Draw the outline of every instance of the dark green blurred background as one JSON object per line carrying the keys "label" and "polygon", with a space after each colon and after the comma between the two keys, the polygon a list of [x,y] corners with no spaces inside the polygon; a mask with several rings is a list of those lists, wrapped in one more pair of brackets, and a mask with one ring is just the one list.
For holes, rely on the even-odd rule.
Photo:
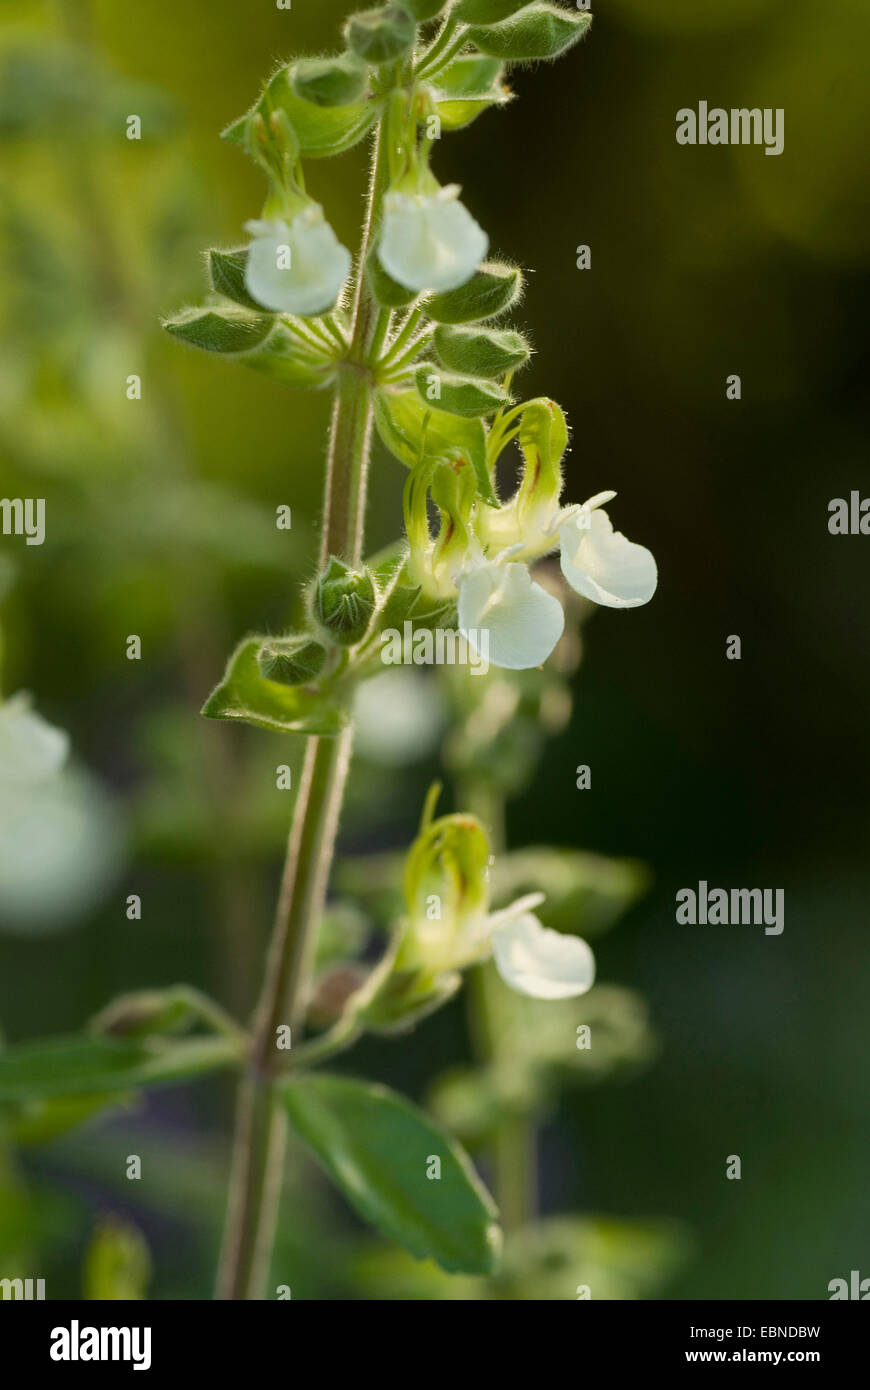
{"label": "dark green blurred background", "polygon": [[[654,603],[628,615],[603,612],[590,624],[571,728],[550,746],[533,789],[510,809],[510,841],[577,845],[649,862],[654,891],[598,949],[599,974],[645,994],[663,1047],[655,1067],[628,1083],[574,1093],[543,1134],[543,1207],[682,1218],[696,1233],[695,1257],[665,1292],[671,1298],[826,1298],[829,1279],[870,1269],[867,869],[868,538],[829,536],[827,501],[870,486],[866,457],[866,320],[870,230],[866,0],[599,0],[592,39],[551,69],[516,73],[517,103],[445,141],[435,160],[441,182],[456,181],[499,252],[533,269],[521,317],[538,350],[522,388],[558,398],[574,426],[567,494],[573,501],[615,487],[614,523],[656,553],[662,578]],[[267,789],[286,752],[272,737],[203,724],[196,712],[233,641],[249,628],[280,628],[313,558],[328,404],[162,340],[157,318],[203,295],[202,247],[238,243],[263,194],[259,175],[217,132],[248,106],[276,62],[333,45],[344,3],[300,0],[283,13],[269,0],[104,0],[68,6],[4,1],[4,50],[36,33],[88,45],[128,83],[112,133],[80,138],[56,117],[27,137],[15,130],[13,93],[3,98],[4,337],[0,437],[3,495],[47,497],[48,539],[40,550],[3,540],[18,573],[2,611],[8,644],[4,690],[31,689],[44,716],[70,730],[77,753],[126,809],[128,863],[99,906],[58,932],[0,931],[0,1023],[10,1041],[75,1029],[118,990],[187,979],[246,1009],[268,922],[289,803]],[[231,1094],[217,1087],[159,1094],[138,1117],[115,1121],[28,1161],[28,1171],[56,1195],[40,1220],[57,1233],[55,1278],[71,1292],[93,1211],[119,1203],[146,1231],[156,1253],[155,1297],[206,1295],[218,1237],[210,1207],[202,1239],[185,1224],[195,1198],[221,1189]],[[352,789],[343,845],[354,852],[408,842],[435,759],[401,775],[364,766]],[[785,931],[675,925],[674,892],[701,879],[720,886],[785,888]],[[785,152],[676,145],[675,113],[696,104],[785,108]],[[461,1011],[452,1008],[410,1046],[366,1045],[354,1065],[414,1093],[465,1049]],[[310,185],[343,241],[355,246],[365,172],[362,149],[311,168]],[[106,1174],[149,1144],[180,1190],[169,1214],[111,1185]],[[376,458],[369,519],[370,549],[397,534],[403,469],[383,453]],[[276,543],[269,517],[281,502],[293,506],[293,533]],[[123,139],[123,116],[143,111],[143,142]],[[123,401],[127,373],[142,373],[143,402]],[[142,923],[125,920],[124,897],[142,894]],[[143,662],[124,660],[125,638],[143,636]],[[592,791],[575,790],[576,764],[592,765]],[[193,483],[217,483],[213,518]],[[742,1156],[742,1181],[724,1180],[728,1154]],[[725,400],[728,374],[741,374],[743,400]],[[742,637],[742,661],[725,660],[727,635]],[[574,268],[578,244],[591,246],[592,270]]]}

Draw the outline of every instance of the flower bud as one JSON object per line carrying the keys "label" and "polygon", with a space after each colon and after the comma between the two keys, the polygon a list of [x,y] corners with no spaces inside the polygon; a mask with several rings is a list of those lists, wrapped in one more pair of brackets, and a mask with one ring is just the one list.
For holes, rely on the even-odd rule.
{"label": "flower bud", "polygon": [[473,27],[468,32],[468,40],[483,52],[510,62],[519,62],[554,59],[560,56],[587,33],[592,23],[592,16],[588,13],[573,13],[559,6],[546,3],[534,3],[526,6],[509,18],[491,27]]}
{"label": "flower bud", "polygon": [[457,288],[433,295],[427,305],[428,315],[438,324],[462,324],[479,322],[499,316],[516,303],[522,291],[523,279],[521,271],[516,267],[501,263],[492,262],[482,265],[466,283]]}
{"label": "flower bud", "polygon": [[289,79],[294,93],[302,99],[322,107],[334,107],[345,106],[361,100],[365,96],[368,80],[368,65],[352,53],[346,53],[337,57],[320,59],[316,58],[298,60],[290,70]]}
{"label": "flower bud", "polygon": [[379,64],[402,57],[412,50],[416,35],[414,19],[403,5],[389,4],[384,7],[358,13],[351,16],[346,25],[345,34],[349,47],[359,57],[370,63]]}
{"label": "flower bud", "polygon": [[322,645],[304,635],[296,635],[283,638],[271,639],[263,643],[256,658],[262,678],[289,686],[304,685],[315,680],[323,668],[326,652]]}
{"label": "flower bud", "polygon": [[510,330],[494,330],[477,327],[455,327],[442,325],[437,328],[434,337],[434,345],[439,361],[447,371],[465,376],[492,379],[500,379],[529,360],[530,346],[520,333]]}
{"label": "flower bud", "polygon": [[314,618],[328,634],[331,640],[345,646],[353,646],[364,638],[371,624],[376,607],[377,593],[371,572],[366,568],[355,570],[336,557],[332,557],[326,569],[316,582],[313,599]]}

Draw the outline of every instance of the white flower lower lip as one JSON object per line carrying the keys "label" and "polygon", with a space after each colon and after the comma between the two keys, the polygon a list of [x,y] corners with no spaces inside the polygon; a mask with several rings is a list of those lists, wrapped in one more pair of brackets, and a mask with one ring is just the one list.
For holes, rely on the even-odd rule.
{"label": "white flower lower lip", "polygon": [[584,510],[584,515],[576,514],[560,526],[561,566],[567,582],[581,595],[601,605],[611,607],[635,607],[646,603],[653,597],[657,584],[657,570],[654,558],[649,550],[628,540],[622,533],[615,531],[605,510]]}
{"label": "white flower lower lip", "polygon": [[533,913],[527,912],[497,927],[493,935],[493,954],[499,972],[507,984],[516,991],[541,1000],[553,1000],[577,997],[588,991],[595,979],[595,964],[592,950],[583,939],[545,928]]}
{"label": "white flower lower lip", "polygon": [[433,194],[409,195],[398,192],[389,193],[385,200],[385,215],[377,255],[389,275],[405,288],[418,291],[442,291],[456,288],[467,281],[487,254],[488,237],[458,198],[459,187],[449,186]]}
{"label": "white flower lower lip", "polygon": [[246,224],[246,230],[252,235],[245,275],[246,287],[253,298],[266,309],[308,317],[326,312],[333,307],[352,267],[352,259],[348,250],[339,242],[318,204],[310,204],[289,223],[253,221]]}
{"label": "white flower lower lip", "polygon": [[552,652],[564,629],[564,613],[558,600],[532,581],[525,565],[514,563],[501,564],[482,562],[472,567],[459,581],[458,615],[459,629],[470,639],[470,634],[485,629],[489,634],[489,659],[493,664],[508,669],[528,669],[542,664]]}

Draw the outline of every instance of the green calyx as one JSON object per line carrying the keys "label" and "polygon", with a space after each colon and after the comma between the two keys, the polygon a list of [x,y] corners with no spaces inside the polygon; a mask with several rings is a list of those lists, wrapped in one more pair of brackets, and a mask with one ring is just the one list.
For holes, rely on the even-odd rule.
{"label": "green calyx", "polygon": [[458,288],[433,295],[426,305],[428,316],[438,324],[462,324],[480,322],[500,316],[517,302],[522,292],[523,274],[517,267],[497,262],[488,262],[481,266],[467,282]]}
{"label": "green calyx", "polygon": [[418,392],[423,401],[449,414],[467,418],[481,417],[492,414],[509,403],[509,395],[494,382],[444,373],[428,362],[418,366],[415,377]]}
{"label": "green calyx", "polygon": [[361,12],[350,17],[346,25],[345,34],[349,48],[361,59],[376,65],[402,58],[410,52],[415,42],[416,30],[414,18],[405,6],[390,4],[380,8]]}
{"label": "green calyx", "polygon": [[527,6],[530,0],[460,0],[454,12],[456,18],[462,22],[473,25],[486,25],[499,23]]}
{"label": "green calyx", "polygon": [[343,561],[333,556],[314,586],[312,607],[315,620],[332,641],[344,646],[354,646],[365,637],[372,623],[377,603],[377,592],[373,576],[367,568],[353,569]]}
{"label": "green calyx", "polygon": [[434,335],[434,347],[439,362],[447,371],[465,376],[498,380],[528,362],[531,349],[526,339],[518,332],[511,330],[495,330],[479,327],[453,326],[442,325],[437,328]]}
{"label": "green calyx", "polygon": [[361,101],[366,94],[369,71],[367,63],[354,53],[345,53],[337,57],[304,59],[295,62],[289,72],[290,84],[295,94],[301,99],[321,107],[340,107]]}
{"label": "green calyx", "polygon": [[326,656],[325,647],[303,634],[266,640],[258,650],[257,659],[260,672],[264,679],[290,686],[304,685],[314,681],[323,669]]}
{"label": "green calyx", "polygon": [[523,62],[556,59],[587,34],[592,23],[592,14],[571,12],[558,5],[546,3],[535,3],[527,5],[499,23],[470,28],[467,38],[482,52],[509,62]]}

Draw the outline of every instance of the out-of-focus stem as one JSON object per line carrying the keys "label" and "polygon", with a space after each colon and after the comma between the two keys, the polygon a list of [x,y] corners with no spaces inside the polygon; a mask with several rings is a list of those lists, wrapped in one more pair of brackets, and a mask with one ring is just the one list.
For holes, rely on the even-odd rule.
{"label": "out-of-focus stem", "polygon": [[[501,1119],[496,1128],[492,1149],[493,1187],[504,1231],[509,1234],[534,1220],[537,1213],[538,1174],[536,1125],[528,1116],[517,1114]],[[498,1061],[499,1041],[502,1031],[499,1023],[498,995],[505,987],[489,962],[475,971],[468,997],[471,1012],[470,1029],[474,1048],[480,1063],[487,1065]],[[498,856],[506,847],[505,814],[504,798],[482,782],[469,782],[463,785],[460,801],[464,809],[477,816],[487,829],[494,855]]]}

